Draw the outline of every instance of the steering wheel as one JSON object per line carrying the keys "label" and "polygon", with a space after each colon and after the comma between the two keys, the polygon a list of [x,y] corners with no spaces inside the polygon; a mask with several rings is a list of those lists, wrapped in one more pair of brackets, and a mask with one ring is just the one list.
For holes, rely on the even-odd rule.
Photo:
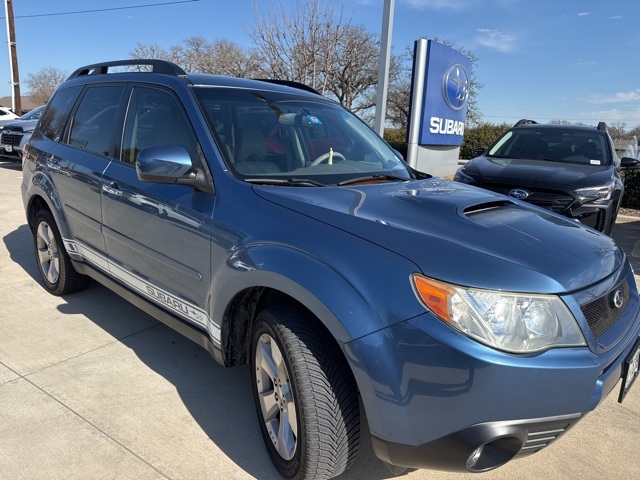
{"label": "steering wheel", "polygon": [[[309,166],[316,166],[322,163],[323,161],[328,160],[329,156],[330,156],[331,152],[326,152],[315,159]],[[339,153],[340,152],[333,151],[333,158],[339,157],[341,161],[347,160],[346,159],[343,154]]]}

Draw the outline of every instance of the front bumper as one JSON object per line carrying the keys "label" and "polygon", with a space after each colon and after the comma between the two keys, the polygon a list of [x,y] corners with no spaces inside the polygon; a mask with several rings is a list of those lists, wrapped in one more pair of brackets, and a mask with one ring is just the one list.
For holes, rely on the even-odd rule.
{"label": "front bumper", "polygon": [[385,441],[376,437],[372,437],[373,448],[377,456],[384,461],[394,465],[450,471],[471,472],[481,472],[493,469],[513,459],[536,453],[560,437],[581,419],[581,414],[506,422],[488,422],[474,425],[436,440],[415,447]]}
{"label": "front bumper", "polygon": [[[453,330],[428,312],[346,344],[345,349],[359,386],[376,454],[382,459],[397,466],[476,472],[495,468],[515,457],[536,452],[561,435],[601,402],[618,384],[622,374],[624,361],[629,355],[640,334],[638,302],[634,300],[619,322],[604,336],[594,342],[597,347],[557,348],[536,354],[512,355],[484,346]],[[616,336],[617,340],[606,349],[601,347],[605,339]]]}

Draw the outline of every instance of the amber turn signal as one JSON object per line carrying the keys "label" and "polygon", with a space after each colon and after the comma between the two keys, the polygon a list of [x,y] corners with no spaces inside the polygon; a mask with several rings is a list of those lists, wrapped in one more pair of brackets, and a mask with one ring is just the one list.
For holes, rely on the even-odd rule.
{"label": "amber turn signal", "polygon": [[420,275],[413,275],[413,279],[415,290],[422,301],[428,308],[441,318],[449,323],[451,320],[451,314],[449,308],[449,300],[455,292],[454,288],[448,285],[428,278]]}

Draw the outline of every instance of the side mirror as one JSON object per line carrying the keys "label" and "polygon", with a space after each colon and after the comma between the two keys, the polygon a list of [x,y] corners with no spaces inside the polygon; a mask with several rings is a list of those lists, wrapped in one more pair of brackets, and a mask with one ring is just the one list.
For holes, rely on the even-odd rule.
{"label": "side mirror", "polygon": [[472,150],[471,155],[472,153],[472,158],[474,158],[482,155],[486,150],[484,147],[477,147],[473,149]]}
{"label": "side mirror", "polygon": [[192,161],[188,152],[183,146],[158,146],[145,148],[139,152],[136,161],[137,176],[141,181],[168,184],[174,184],[185,177],[193,167]]}
{"label": "side mirror", "polygon": [[632,158],[633,157],[622,157],[620,161],[620,169],[623,170],[637,169],[640,165],[640,160]]}

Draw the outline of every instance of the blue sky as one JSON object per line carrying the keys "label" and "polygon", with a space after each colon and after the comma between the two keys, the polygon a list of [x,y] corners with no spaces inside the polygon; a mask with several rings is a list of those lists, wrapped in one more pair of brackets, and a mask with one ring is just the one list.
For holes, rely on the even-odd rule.
{"label": "blue sky", "polygon": [[[522,117],[545,121],[558,119],[595,124],[600,120],[625,122],[628,129],[640,124],[640,0],[396,0],[393,30],[393,50],[398,54],[420,37],[448,39],[476,54],[479,59],[476,76],[484,86],[478,93],[479,106],[485,121],[513,123]],[[172,0],[113,0],[107,1],[37,0],[13,0],[19,61],[23,92],[27,75],[52,66],[69,73],[79,66],[99,61],[126,58],[138,42],[168,47],[192,36],[202,36],[211,41],[224,37],[247,47],[252,44],[244,26],[253,23],[252,0],[205,0],[92,13],[30,17],[36,15],[158,4]],[[343,0],[344,16],[374,32],[381,31],[383,0]],[[11,95],[10,76],[5,19],[0,25],[0,96]]]}

